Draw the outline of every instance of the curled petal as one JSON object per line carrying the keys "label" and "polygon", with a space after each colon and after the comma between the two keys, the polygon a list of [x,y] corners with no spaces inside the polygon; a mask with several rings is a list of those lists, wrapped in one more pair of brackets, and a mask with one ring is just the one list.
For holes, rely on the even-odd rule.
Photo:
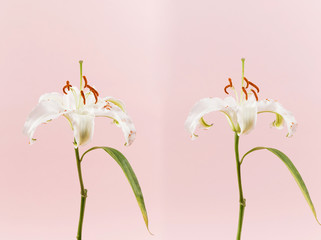
{"label": "curled petal", "polygon": [[229,122],[233,131],[236,131],[237,127],[236,114],[235,116],[236,108],[236,104],[235,99],[231,97],[228,97],[223,100],[219,98],[206,98],[202,99],[194,105],[187,118],[185,123],[185,127],[187,131],[191,134],[192,140],[197,136],[195,132],[197,128],[206,129],[213,125],[205,123],[203,119],[204,115],[214,111],[221,111],[226,115]]}
{"label": "curled petal", "polygon": [[103,99],[106,100],[116,105],[125,112],[126,112],[125,104],[120,100],[113,97],[107,97]]}
{"label": "curled petal", "polygon": [[108,117],[113,119],[115,124],[122,129],[125,139],[125,145],[129,146],[130,145],[132,144],[135,139],[136,133],[135,127],[131,119],[124,110],[123,103],[119,102],[121,103],[121,107],[120,108],[119,104],[114,103],[116,99],[106,98],[104,99],[99,99],[98,103],[95,105],[94,112],[95,116],[102,117]]}
{"label": "curled petal", "polygon": [[206,122],[203,117],[201,118],[200,119],[200,127],[204,127],[206,129],[214,125],[212,124],[210,124],[206,123]]}
{"label": "curled petal", "polygon": [[259,102],[258,103],[258,113],[270,112],[276,114],[276,119],[272,124],[272,126],[278,128],[278,129],[282,129],[284,124],[288,125],[287,126],[288,132],[287,137],[291,137],[295,131],[297,126],[297,123],[292,113],[287,110],[279,103],[275,101],[270,99],[266,99]]}
{"label": "curled petal", "polygon": [[49,93],[41,96],[37,105],[32,111],[29,115],[24,125],[23,132],[25,134],[29,137],[31,143],[35,140],[33,137],[35,131],[38,126],[42,123],[46,123],[52,120],[57,118],[65,113],[63,106],[63,96],[58,93]]}
{"label": "curled petal", "polygon": [[257,114],[257,104],[256,100],[253,95],[250,95],[248,100],[243,102],[239,107],[237,113],[237,117],[240,129],[239,135],[248,133],[254,128],[256,124]]}

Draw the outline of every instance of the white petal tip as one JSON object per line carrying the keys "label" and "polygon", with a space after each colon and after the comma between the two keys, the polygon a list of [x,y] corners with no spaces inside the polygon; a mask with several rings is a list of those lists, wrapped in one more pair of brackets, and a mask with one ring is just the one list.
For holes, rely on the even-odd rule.
{"label": "white petal tip", "polygon": [[29,144],[31,145],[38,139],[33,138],[29,140]]}
{"label": "white petal tip", "polygon": [[194,134],[193,134],[190,136],[191,140],[194,140],[199,137],[198,135]]}

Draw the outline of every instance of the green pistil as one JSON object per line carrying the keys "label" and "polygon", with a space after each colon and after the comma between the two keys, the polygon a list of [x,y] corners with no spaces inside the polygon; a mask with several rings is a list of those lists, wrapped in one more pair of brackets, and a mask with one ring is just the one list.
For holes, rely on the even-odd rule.
{"label": "green pistil", "polygon": [[242,88],[244,85],[244,66],[245,58],[243,58],[241,59],[242,63]]}
{"label": "green pistil", "polygon": [[80,90],[83,90],[83,84],[82,81],[83,83],[82,79],[83,81],[82,76],[82,66],[83,60],[81,60],[79,61],[80,67]]}

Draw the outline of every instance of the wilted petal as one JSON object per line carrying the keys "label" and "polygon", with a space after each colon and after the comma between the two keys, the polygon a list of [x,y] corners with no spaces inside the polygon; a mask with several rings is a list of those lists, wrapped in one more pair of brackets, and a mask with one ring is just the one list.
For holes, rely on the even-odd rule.
{"label": "wilted petal", "polygon": [[196,128],[208,129],[211,125],[205,123],[203,117],[204,115],[214,111],[220,111],[224,113],[227,117],[233,131],[237,130],[236,111],[236,104],[235,99],[231,97],[228,97],[223,100],[219,98],[206,98],[202,99],[193,106],[189,114],[185,123],[185,127],[187,131],[191,134],[192,139],[194,139],[196,135],[195,134]]}
{"label": "wilted petal", "polygon": [[258,103],[258,113],[268,112],[275,113],[276,115],[276,120],[271,125],[277,128],[282,130],[284,123],[287,125],[288,131],[287,137],[291,137],[295,131],[297,126],[297,123],[292,113],[285,109],[281,104],[274,100],[268,99],[264,100],[263,100]]}
{"label": "wilted petal", "polygon": [[248,100],[241,103],[238,109],[237,113],[237,117],[240,129],[239,135],[248,133],[255,127],[257,116],[257,104],[256,100],[253,95],[250,95],[249,99]]}
{"label": "wilted petal", "polygon": [[[134,140],[135,140],[136,132],[135,127],[131,119],[124,110],[125,109],[123,103],[119,103],[113,97],[110,101],[110,98],[107,98],[103,99],[99,99],[98,103],[95,105],[94,112],[95,112],[95,116],[102,117],[108,117],[113,119],[115,124],[122,129],[125,139],[126,140],[125,145],[131,145]],[[121,104],[121,107],[118,105]]]}
{"label": "wilted petal", "polygon": [[29,138],[31,143],[34,141],[33,136],[36,129],[41,123],[47,123],[47,122],[57,118],[66,112],[63,106],[63,102],[62,95],[58,93],[49,93],[41,96],[37,105],[32,111],[29,115],[24,125],[24,127],[23,131]]}

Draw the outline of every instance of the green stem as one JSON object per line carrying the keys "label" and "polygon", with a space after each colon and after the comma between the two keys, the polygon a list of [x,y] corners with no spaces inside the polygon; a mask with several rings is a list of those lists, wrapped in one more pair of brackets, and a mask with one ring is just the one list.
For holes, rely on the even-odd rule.
{"label": "green stem", "polygon": [[238,180],[239,194],[239,201],[240,205],[239,214],[238,228],[237,235],[236,239],[239,240],[241,239],[242,224],[243,224],[244,211],[246,202],[245,198],[243,196],[242,184],[241,179],[241,165],[239,157],[239,137],[237,133],[235,131],[235,151],[236,163]]}
{"label": "green stem", "polygon": [[79,219],[77,236],[77,240],[81,240],[82,238],[82,228],[84,215],[86,199],[87,197],[87,189],[84,188],[84,185],[82,177],[81,164],[81,160],[80,160],[78,147],[76,148],[75,149],[75,153],[76,157],[78,174],[81,191],[81,199],[80,214]]}

